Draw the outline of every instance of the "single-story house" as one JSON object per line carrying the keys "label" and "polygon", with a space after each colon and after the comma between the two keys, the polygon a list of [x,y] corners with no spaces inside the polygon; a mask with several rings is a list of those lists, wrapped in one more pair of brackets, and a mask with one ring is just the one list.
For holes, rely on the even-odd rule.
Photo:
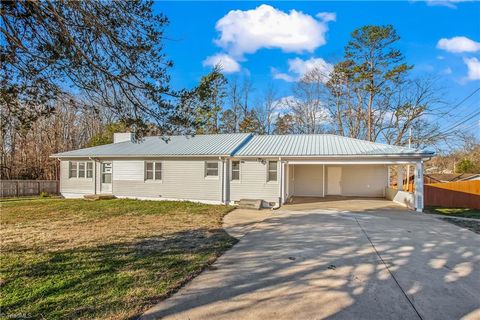
{"label": "single-story house", "polygon": [[[433,157],[433,152],[423,151],[328,134],[284,135],[225,134],[184,136],[151,136],[135,141],[132,133],[116,133],[112,144],[58,153],[51,156],[60,160],[60,192],[66,198],[81,197],[87,194],[99,194],[110,193],[118,197],[143,199],[186,200],[219,204],[235,203],[242,199],[259,199],[269,206],[283,205],[291,196],[324,197],[330,195],[373,197],[385,197],[389,183],[389,166],[398,166],[397,170],[408,164],[415,165],[418,181],[423,182],[423,162]],[[411,201],[420,212],[423,208],[423,184],[420,183]],[[399,179],[404,179],[400,173]]]}

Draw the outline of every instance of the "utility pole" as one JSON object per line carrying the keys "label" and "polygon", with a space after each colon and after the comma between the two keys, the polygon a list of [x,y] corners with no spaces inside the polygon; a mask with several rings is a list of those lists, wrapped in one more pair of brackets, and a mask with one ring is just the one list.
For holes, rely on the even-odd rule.
{"label": "utility pole", "polygon": [[[407,178],[406,176],[407,191],[409,191],[409,187],[410,171],[410,166],[411,165],[407,164]],[[411,148],[412,133],[412,129],[410,127],[409,129],[409,135],[408,144],[408,148]]]}

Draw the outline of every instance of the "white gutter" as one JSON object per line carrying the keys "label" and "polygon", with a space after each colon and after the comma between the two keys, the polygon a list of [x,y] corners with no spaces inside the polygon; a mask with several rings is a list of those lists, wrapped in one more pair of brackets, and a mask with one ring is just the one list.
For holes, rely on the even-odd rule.
{"label": "white gutter", "polygon": [[[351,154],[343,155],[344,154],[327,155],[282,155],[281,158],[294,159],[315,159],[324,158],[328,159],[333,158],[413,158],[417,159],[421,157],[431,158],[436,154],[420,154],[422,153],[414,154],[408,154],[373,154],[372,155],[366,154]],[[280,155],[235,155],[234,158],[262,158],[271,159],[278,158]]]}
{"label": "white gutter", "polygon": [[222,177],[222,192],[223,202],[226,206],[227,204],[227,200],[228,196],[227,194],[228,184],[227,186],[228,181],[227,164],[228,159],[223,159],[222,162],[222,170],[223,168]]}
{"label": "white gutter", "polygon": [[52,158],[56,158],[60,159],[63,158],[67,159],[86,158],[93,158],[91,157],[100,158],[137,158],[141,159],[148,158],[189,158],[208,157],[212,158],[221,157],[231,157],[227,154],[223,155],[214,154],[182,155],[183,154],[173,155],[148,154],[142,155],[143,154],[128,155],[100,155],[96,154],[86,155],[57,155],[55,154],[48,157]]}
{"label": "white gutter", "polygon": [[348,161],[348,160],[344,161],[338,160],[328,160],[306,161],[299,160],[295,161],[289,161],[290,164],[303,164],[308,165],[308,164],[312,165],[325,164],[411,164],[418,161],[418,159],[414,160],[413,159],[411,160],[352,160]]}

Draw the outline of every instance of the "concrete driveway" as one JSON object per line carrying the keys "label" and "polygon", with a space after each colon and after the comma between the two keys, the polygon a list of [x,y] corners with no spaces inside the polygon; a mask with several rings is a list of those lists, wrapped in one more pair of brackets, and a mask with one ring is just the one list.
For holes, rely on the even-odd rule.
{"label": "concrete driveway", "polygon": [[427,215],[392,207],[390,202],[384,206],[358,206],[347,211],[338,206],[333,210],[288,206],[277,212],[236,210],[225,218],[226,230],[240,239],[240,242],[224,255],[209,269],[193,280],[177,293],[148,311],[143,318],[190,319],[427,319],[480,319],[480,235]]}

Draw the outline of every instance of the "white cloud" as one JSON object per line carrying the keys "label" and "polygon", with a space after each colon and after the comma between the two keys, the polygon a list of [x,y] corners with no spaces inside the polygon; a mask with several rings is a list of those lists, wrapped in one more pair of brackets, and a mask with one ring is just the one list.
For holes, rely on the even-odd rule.
{"label": "white cloud", "polygon": [[324,59],[320,58],[311,58],[307,60],[303,60],[297,57],[298,58],[290,59],[288,61],[289,69],[289,73],[281,73],[276,69],[272,67],[272,73],[274,78],[283,80],[288,82],[292,82],[300,80],[306,73],[312,70],[316,69],[320,71],[321,82],[327,82],[330,74],[333,69],[333,65],[328,63]]}
{"label": "white cloud", "polygon": [[457,8],[456,4],[459,3],[464,2],[468,2],[471,0],[426,0],[426,1],[429,6],[443,6],[451,8]]}
{"label": "white cloud", "polygon": [[451,52],[455,53],[468,52],[475,52],[480,50],[480,43],[463,36],[458,36],[449,39],[445,38],[440,39],[437,44],[437,48],[445,50]]}
{"label": "white cloud", "polygon": [[277,69],[272,67],[271,70],[272,74],[274,79],[283,80],[287,82],[295,82],[296,80],[296,78],[288,74],[279,72]]}
{"label": "white cloud", "polygon": [[467,66],[468,70],[468,74],[467,79],[470,80],[480,80],[480,62],[477,58],[473,57],[474,58],[464,58],[464,61]]}
{"label": "white cloud", "polygon": [[447,75],[453,74],[452,73],[452,69],[449,67],[446,68],[442,70],[442,74]]}
{"label": "white cloud", "polygon": [[276,49],[280,49],[286,52],[312,52],[317,48],[326,43],[325,35],[328,29],[327,25],[327,21],[333,21],[334,14],[330,14],[322,13],[319,20],[312,16],[299,11],[291,10],[288,14],[271,6],[263,4],[254,9],[245,11],[239,10],[232,10],[219,20],[216,24],[216,29],[220,33],[219,38],[215,40],[216,44],[238,60],[242,58],[244,54],[253,53],[263,48]]}
{"label": "white cloud", "polygon": [[336,13],[330,12],[322,12],[317,14],[316,13],[316,17],[320,18],[321,20],[325,22],[336,21]]}
{"label": "white cloud", "polygon": [[227,54],[221,53],[217,53],[217,54],[207,57],[203,62],[203,66],[212,66],[212,67],[217,65],[221,66],[223,72],[226,73],[232,73],[240,71],[240,67],[239,63],[230,56]]}

